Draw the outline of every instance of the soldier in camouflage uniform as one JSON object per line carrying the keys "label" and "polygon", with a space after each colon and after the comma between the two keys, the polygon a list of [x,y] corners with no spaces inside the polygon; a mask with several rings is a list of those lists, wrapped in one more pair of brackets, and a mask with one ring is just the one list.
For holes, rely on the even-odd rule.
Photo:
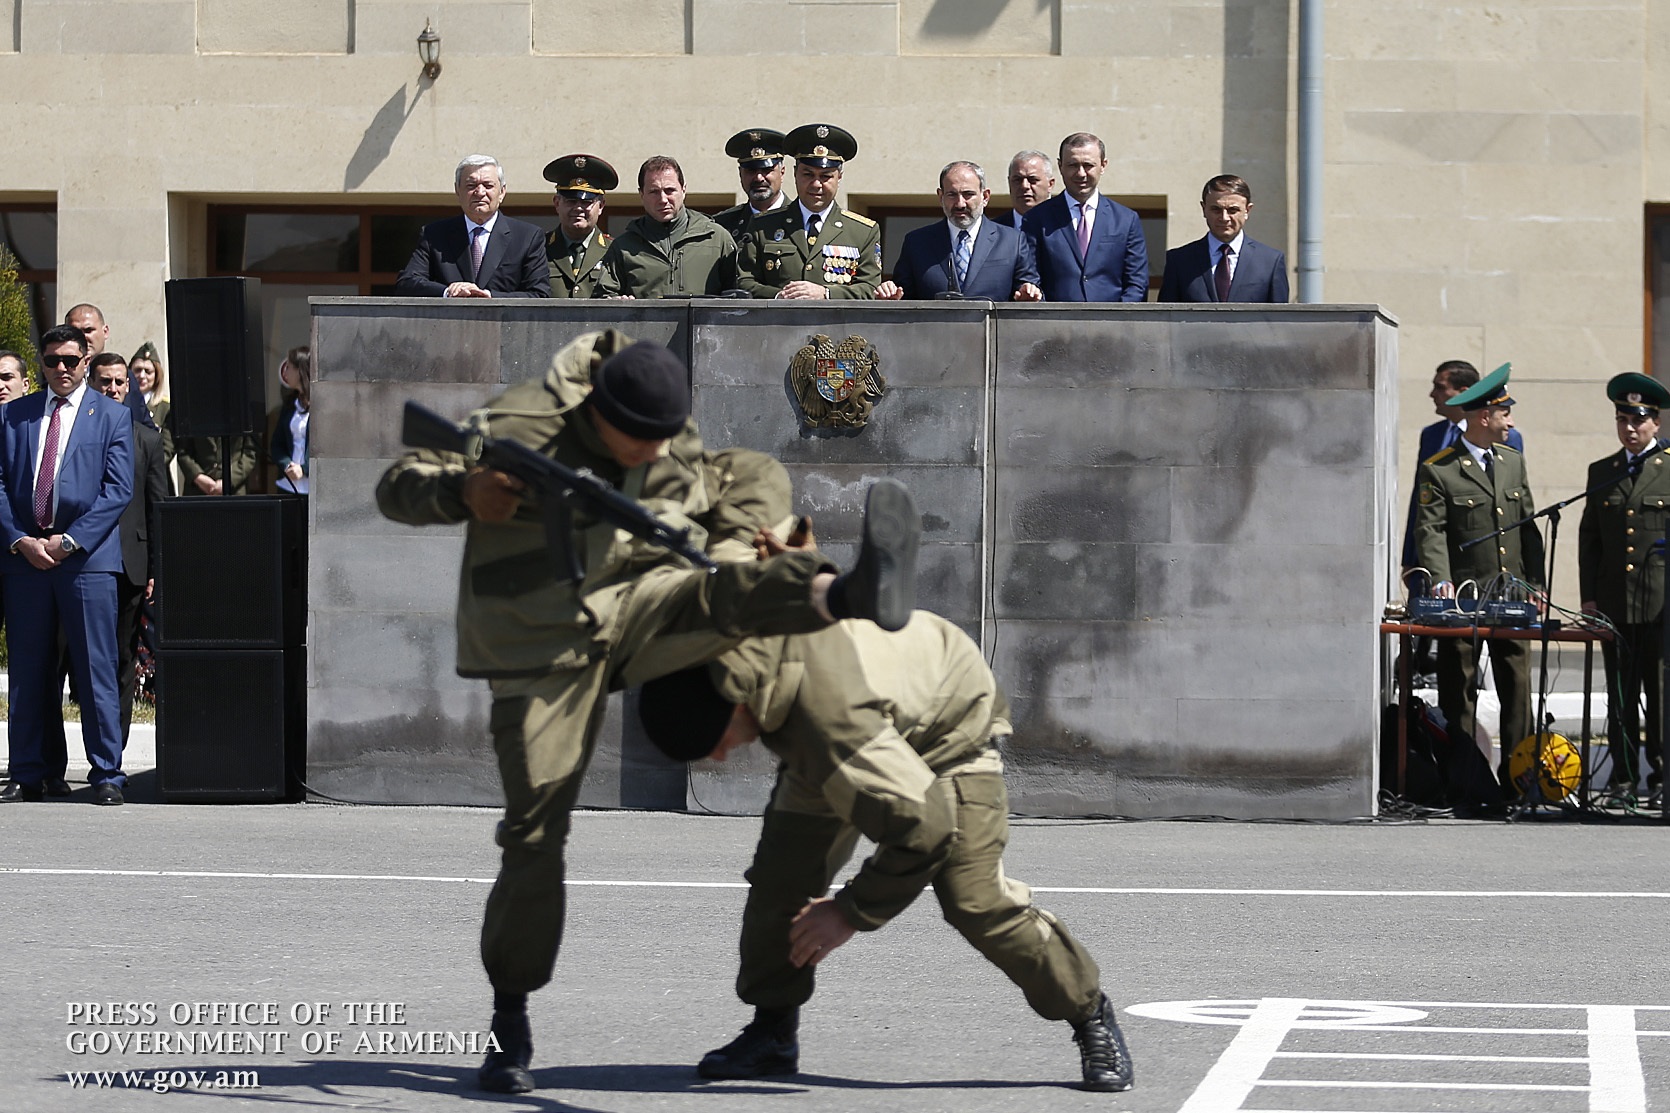
{"label": "soldier in camouflage uniform", "polygon": [[[564,922],[564,850],[572,807],[594,746],[609,691],[659,674],[713,658],[747,634],[816,631],[839,617],[869,617],[896,627],[908,619],[919,521],[903,488],[883,480],[870,490],[865,536],[855,572],[841,577],[815,553],[789,552],[764,562],[723,565],[712,575],[692,569],[676,557],[576,511],[568,542],[582,558],[584,581],[575,584],[559,574],[568,562],[550,551],[545,521],[511,477],[451,454],[416,449],[387,470],[376,491],[379,508],[390,519],[414,525],[467,523],[457,615],[459,674],[488,678],[492,690],[491,729],[507,806],[497,834],[503,860],[484,917],[480,952],[494,992],[493,1033],[498,1042],[477,1075],[482,1089],[518,1093],[533,1088],[526,996],[550,980]],[[704,521],[716,521],[722,538],[738,539],[749,526],[709,497],[706,479],[727,464],[706,458],[690,414],[688,371],[666,348],[631,342],[613,330],[584,335],[557,353],[545,377],[511,388],[470,419],[491,436],[513,439],[578,469],[584,467],[700,540]],[[787,476],[767,474],[767,489],[744,483],[760,500],[762,525],[786,513]]]}
{"label": "soldier in camouflage uniform", "polygon": [[[815,967],[856,933],[881,928],[932,884],[946,919],[1020,988],[1044,1019],[1069,1021],[1080,1045],[1083,1088],[1108,1092],[1131,1088],[1132,1066],[1095,962],[1054,915],[1034,905],[1027,887],[1004,876],[1008,808],[999,746],[1011,732],[1007,702],[975,643],[951,622],[919,610],[902,630],[888,634],[866,624],[843,622],[811,635],[749,640],[711,666],[680,671],[645,684],[639,706],[649,737],[675,760],[717,759],[758,737],[783,761],[748,877],[750,888],[743,919],[738,994],[756,1014],[737,1040],[704,1056],[697,1073],[708,1078],[752,1078],[798,1071],[798,1009],[813,995]],[[834,875],[850,856],[860,833],[876,842],[876,852],[832,899],[824,897]]]}
{"label": "soldier in camouflage uniform", "polygon": [[849,133],[833,125],[817,124],[799,126],[785,137],[785,148],[795,156],[796,203],[751,220],[738,244],[738,286],[757,298],[806,299],[872,299],[881,280],[880,230],[875,221],[840,208],[836,199],[845,163],[855,157],[858,143]]}
{"label": "soldier in camouflage uniform", "polygon": [[559,227],[546,235],[546,249],[551,271],[553,297],[586,298],[593,296],[597,282],[603,273],[602,262],[612,238],[600,226],[604,205],[604,194],[618,187],[618,174],[606,161],[593,155],[573,154],[554,159],[544,169],[544,177],[558,187],[554,205],[559,218]]}
{"label": "soldier in camouflage uniform", "polygon": [[740,184],[747,198],[743,203],[721,211],[712,218],[740,244],[751,218],[784,208],[789,202],[782,189],[786,161],[783,144],[784,134],[771,129],[755,128],[738,132],[728,140],[725,149],[727,155],[737,160]]}

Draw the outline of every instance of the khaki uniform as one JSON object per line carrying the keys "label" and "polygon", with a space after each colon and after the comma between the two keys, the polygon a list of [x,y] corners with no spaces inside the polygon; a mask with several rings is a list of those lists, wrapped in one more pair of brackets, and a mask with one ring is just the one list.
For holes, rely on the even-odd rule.
{"label": "khaki uniform", "polygon": [[223,481],[223,493],[241,495],[249,493],[250,479],[257,465],[258,456],[254,437],[240,436],[231,438],[232,457],[229,482],[223,474],[220,438],[204,436],[173,439],[164,449],[174,448],[182,479],[181,490],[182,495],[197,496],[205,494],[195,483],[197,476],[206,474],[212,479]]}
{"label": "khaki uniform", "polygon": [[[755,216],[764,214],[756,214],[750,202],[744,202],[715,214],[710,218],[731,234],[734,240],[740,245],[751,221]],[[765,213],[780,211],[787,203],[787,198],[780,191],[776,204]]]}
{"label": "khaki uniform", "polygon": [[629,296],[640,299],[667,296],[717,296],[735,285],[737,248],[729,233],[703,214],[686,209],[674,220],[670,231],[646,215],[634,219],[623,233],[611,242],[592,292],[593,297]]}
{"label": "khaki uniform", "polygon": [[858,930],[879,929],[932,884],[946,919],[1023,991],[1030,1005],[1045,1019],[1079,1022],[1091,1016],[1101,996],[1097,964],[1054,915],[1033,905],[1029,888],[1003,875],[1002,854],[1007,841],[1007,800],[997,743],[1011,732],[1007,702],[974,642],[938,615],[918,610],[904,629],[891,635],[867,623],[846,621],[810,636],[750,641],[726,657],[725,698],[747,703],[763,727],[762,739],[783,761],[748,878],[750,889],[743,921],[738,992],[743,1001],[765,1010],[797,1007],[812,997],[815,970],[789,962],[789,922],[809,900],[822,896],[862,834],[877,842],[876,851],[833,900]]}
{"label": "khaki uniform", "polygon": [[[528,993],[549,981],[564,922],[564,847],[581,778],[591,758],[608,691],[623,687],[629,666],[640,680],[712,659],[747,634],[803,633],[828,625],[810,607],[810,580],[829,566],[813,553],[791,553],[764,563],[728,564],[712,575],[689,569],[674,556],[577,513],[572,541],[584,554],[585,580],[576,586],[557,571],[567,564],[549,552],[543,522],[530,501],[506,524],[490,524],[471,519],[462,498],[467,459],[419,449],[398,460],[376,489],[379,508],[390,519],[416,525],[467,522],[458,607],[458,672],[490,679],[493,699],[489,722],[507,803],[496,837],[502,851],[500,875],[487,901],[481,944],[483,961],[494,989]],[[697,539],[715,514],[706,479],[715,466],[704,457],[693,422],[673,441],[667,455],[649,465],[623,471],[609,455],[581,405],[596,365],[631,342],[613,330],[585,335],[558,352],[544,379],[512,387],[474,417],[492,434],[533,446],[575,468],[587,467],[676,526],[689,525]],[[786,501],[766,492],[760,503],[786,513]],[[754,471],[787,491],[786,478],[757,467]]]}
{"label": "khaki uniform", "polygon": [[[1540,587],[1543,580],[1543,545],[1534,523],[1464,550],[1461,544],[1535,513],[1522,454],[1502,444],[1492,447],[1494,478],[1488,476],[1463,445],[1451,445],[1424,461],[1418,470],[1416,527],[1418,564],[1429,571],[1434,582],[1449,580],[1459,587],[1472,580],[1481,594],[1488,592],[1494,579],[1506,573]],[[1531,692],[1529,672],[1530,642],[1497,638],[1488,640],[1501,707],[1502,767],[1515,744],[1532,733]],[[1463,638],[1438,639],[1439,703],[1449,725],[1471,737],[1475,724],[1477,644]]]}
{"label": "khaki uniform", "polygon": [[808,242],[799,204],[792,202],[784,208],[752,219],[739,243],[738,286],[757,298],[773,298],[789,281],[804,280],[825,286],[831,299],[871,299],[881,280],[880,234],[877,222],[833,206],[826,211],[816,246]]}
{"label": "khaki uniform", "polygon": [[[1653,548],[1664,540],[1670,512],[1670,466],[1663,451],[1645,460],[1640,474],[1586,500],[1577,537],[1582,600],[1591,601],[1618,629],[1619,641],[1603,643],[1609,698],[1608,738],[1613,762],[1611,784],[1633,786],[1639,781],[1638,749],[1642,735],[1640,700],[1644,688],[1646,697],[1645,731],[1649,787],[1657,788],[1663,780],[1662,721],[1662,630],[1665,566],[1664,552]],[[1586,490],[1624,474],[1628,455],[1622,450],[1589,466]]]}
{"label": "khaki uniform", "polygon": [[588,298],[592,296],[597,282],[603,273],[603,259],[613,238],[598,228],[592,234],[577,268],[568,253],[569,242],[559,229],[547,233],[546,246],[552,280],[552,296],[560,298]]}

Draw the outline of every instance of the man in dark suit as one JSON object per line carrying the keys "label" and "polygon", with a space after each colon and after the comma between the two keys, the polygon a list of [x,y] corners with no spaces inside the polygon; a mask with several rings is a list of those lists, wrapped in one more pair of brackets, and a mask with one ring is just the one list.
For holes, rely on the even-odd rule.
{"label": "man in dark suit", "polygon": [[47,389],[6,405],[0,413],[0,525],[8,551],[0,558],[11,661],[10,782],[0,793],[0,802],[41,799],[47,770],[43,752],[49,703],[56,700],[57,631],[63,627],[81,700],[82,729],[96,804],[123,803],[116,633],[116,578],[122,569],[118,523],[133,494],[133,420],[127,409],[87,387],[87,339],[72,326],[57,326],[41,335],[42,365]]}
{"label": "man in dark suit", "polygon": [[1134,211],[1096,192],[1107,163],[1105,144],[1090,133],[1075,133],[1062,141],[1059,162],[1066,192],[1038,205],[1023,218],[1023,230],[1034,240],[1044,297],[1051,301],[1104,302],[1145,302],[1148,291],[1148,258],[1140,220]]}
{"label": "man in dark suit", "polygon": [[1167,252],[1159,302],[1191,302],[1286,303],[1290,299],[1284,252],[1255,241],[1243,231],[1253,206],[1249,183],[1236,175],[1219,175],[1207,181],[1202,191],[1201,206],[1209,231],[1202,239]]}
{"label": "man in dark suit", "polygon": [[[1670,470],[1659,434],[1661,409],[1670,406],[1670,391],[1656,379],[1628,371],[1609,380],[1606,392],[1615,409],[1615,430],[1622,449],[1589,465],[1586,489],[1592,492],[1584,505],[1578,536],[1578,555],[1582,611],[1605,616],[1617,630],[1618,638],[1603,643],[1608,695],[1608,738],[1613,767],[1607,787],[1617,801],[1633,803],[1640,774],[1640,749],[1645,725],[1648,802],[1655,807],[1661,805],[1665,770],[1662,737],[1662,626],[1664,605],[1665,561],[1662,550],[1670,508]],[[1646,711],[1644,724],[1640,705],[1644,693]]]}
{"label": "man in dark suit", "polygon": [[[121,734],[124,750],[129,735],[137,678],[136,669],[141,605],[154,599],[159,551],[149,543],[157,533],[161,502],[171,494],[159,432],[134,420],[134,494],[119,521],[123,574],[116,579],[118,604],[117,629]],[[130,389],[127,365],[119,354],[108,353],[94,358],[90,373],[93,388],[124,405]]]}
{"label": "man in dark suit", "polygon": [[948,293],[997,301],[1038,301],[1042,299],[1032,241],[1015,229],[983,219],[990,193],[982,168],[972,162],[958,161],[944,167],[937,192],[946,220],[908,232],[902,244],[894,279],[881,284],[876,291],[877,299],[927,299]]}
{"label": "man in dark suit", "polygon": [[1056,177],[1053,159],[1042,151],[1024,150],[1013,156],[1009,165],[1007,178],[1012,209],[1002,222],[1018,230],[1022,229],[1024,215],[1053,196]]}
{"label": "man in dark suit", "polygon": [[499,213],[506,189],[502,168],[492,156],[472,155],[461,161],[455,172],[455,190],[464,215],[430,223],[423,230],[411,258],[396,280],[397,293],[408,296],[474,297],[550,297],[550,275],[542,229]]}

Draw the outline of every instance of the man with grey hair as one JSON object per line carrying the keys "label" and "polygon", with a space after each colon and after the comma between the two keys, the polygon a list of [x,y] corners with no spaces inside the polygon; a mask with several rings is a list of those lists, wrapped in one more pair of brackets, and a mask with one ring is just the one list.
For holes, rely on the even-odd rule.
{"label": "man with grey hair", "polygon": [[507,184],[499,161],[488,155],[470,155],[461,160],[455,172],[455,189],[463,216],[440,220],[425,226],[411,258],[396,280],[396,292],[406,296],[550,298],[550,272],[541,228],[499,213]]}
{"label": "man with grey hair", "polygon": [[1047,154],[1037,150],[1022,150],[1011,159],[1008,170],[1008,182],[1012,205],[1012,210],[1005,222],[1017,229],[1021,227],[1021,219],[1029,211],[1051,197],[1056,181],[1054,160]]}
{"label": "man with grey hair", "polygon": [[1033,243],[1027,236],[1011,227],[984,219],[984,211],[991,194],[982,168],[971,161],[954,161],[942,170],[937,194],[946,219],[905,234],[893,279],[876,288],[877,299],[927,299],[945,297],[983,298],[998,301],[1042,301]]}

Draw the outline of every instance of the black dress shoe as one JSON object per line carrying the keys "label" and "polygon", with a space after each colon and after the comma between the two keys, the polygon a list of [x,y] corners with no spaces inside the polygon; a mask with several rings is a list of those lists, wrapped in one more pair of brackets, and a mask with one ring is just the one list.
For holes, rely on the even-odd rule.
{"label": "black dress shoe", "polygon": [[744,1028],[740,1035],[728,1044],[705,1055],[697,1066],[697,1074],[702,1078],[735,1080],[795,1074],[798,1070],[798,1009],[785,1013],[756,1014],[756,1019]]}
{"label": "black dress shoe", "polygon": [[124,798],[120,788],[111,782],[102,782],[93,787],[93,804],[101,806],[117,806],[125,804]]}
{"label": "black dress shoe", "polygon": [[1101,1092],[1123,1092],[1134,1086],[1134,1072],[1129,1053],[1108,998],[1103,993],[1096,1011],[1089,1019],[1074,1025],[1074,1039],[1080,1046],[1082,1075],[1081,1090]]}
{"label": "black dress shoe", "polygon": [[489,1051],[478,1073],[478,1087],[486,1092],[513,1094],[528,1093],[536,1087],[529,1067],[532,1053],[531,1030],[526,1012],[495,1011],[490,1029],[500,1045],[500,1051]]}
{"label": "black dress shoe", "polygon": [[67,780],[61,777],[47,777],[44,783],[45,795],[53,797],[66,797],[71,795],[72,790]]}
{"label": "black dress shoe", "polygon": [[0,791],[0,803],[15,802],[38,802],[42,800],[44,795],[41,785],[29,785],[14,781],[8,781]]}
{"label": "black dress shoe", "polygon": [[861,547],[853,570],[839,577],[830,590],[830,610],[837,618],[867,618],[886,631],[898,631],[908,622],[914,606],[917,554],[920,542],[921,519],[907,489],[894,479],[882,479],[873,484],[867,494]]}

